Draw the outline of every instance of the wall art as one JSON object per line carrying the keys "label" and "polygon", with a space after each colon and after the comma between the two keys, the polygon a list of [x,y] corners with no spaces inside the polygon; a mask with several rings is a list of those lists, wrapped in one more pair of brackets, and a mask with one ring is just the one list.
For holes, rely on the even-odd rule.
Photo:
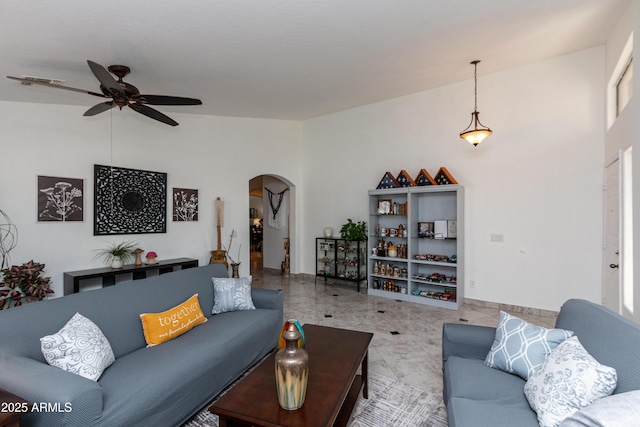
{"label": "wall art", "polygon": [[95,189],[95,196],[94,235],[138,234],[155,233],[166,233],[166,220],[167,174],[165,173],[99,165],[94,165]]}
{"label": "wall art", "polygon": [[38,211],[37,218],[37,222],[53,222],[84,221],[84,183],[83,179],[43,176],[37,176],[37,207]]}
{"label": "wall art", "polygon": [[173,221],[198,221],[198,190],[196,189],[173,188]]}

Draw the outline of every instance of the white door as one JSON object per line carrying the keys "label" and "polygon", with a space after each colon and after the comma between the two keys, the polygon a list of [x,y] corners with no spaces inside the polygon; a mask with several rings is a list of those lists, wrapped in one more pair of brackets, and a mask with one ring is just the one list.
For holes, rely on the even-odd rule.
{"label": "white door", "polygon": [[620,270],[620,171],[619,160],[617,159],[605,168],[605,180],[604,203],[605,207],[604,246],[604,258],[603,305],[617,313],[621,313],[621,290],[622,284]]}

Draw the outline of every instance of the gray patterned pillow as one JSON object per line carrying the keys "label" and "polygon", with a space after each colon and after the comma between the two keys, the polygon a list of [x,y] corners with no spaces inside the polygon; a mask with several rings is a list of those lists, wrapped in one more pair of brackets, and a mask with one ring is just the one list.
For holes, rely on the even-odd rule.
{"label": "gray patterned pillow", "polygon": [[55,334],[46,336],[40,339],[42,352],[48,364],[92,380],[97,381],[105,369],[115,361],[114,353],[107,339],[97,325],[87,318],[77,313]]}
{"label": "gray patterned pillow", "polygon": [[573,332],[560,329],[549,329],[531,324],[517,317],[501,311],[499,321],[492,346],[485,359],[485,365],[518,375],[524,379],[528,379],[542,363],[550,352],[569,337],[573,336]]}
{"label": "gray patterned pillow", "polygon": [[218,314],[231,311],[255,310],[251,295],[251,288],[252,276],[243,278],[212,278],[214,290],[214,305],[212,310],[212,314]]}
{"label": "gray patterned pillow", "polygon": [[617,386],[617,374],[614,368],[602,365],[589,354],[576,337],[571,337],[552,350],[540,368],[527,381],[524,388],[525,395],[530,405],[536,412],[541,427],[556,427],[567,418],[579,410],[588,406],[596,400],[611,394]]}

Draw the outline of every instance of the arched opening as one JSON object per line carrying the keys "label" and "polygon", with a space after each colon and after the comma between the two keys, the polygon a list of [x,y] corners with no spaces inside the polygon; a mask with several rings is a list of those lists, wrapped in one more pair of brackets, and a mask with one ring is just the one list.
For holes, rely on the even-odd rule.
{"label": "arched opening", "polygon": [[281,271],[286,254],[285,241],[289,243],[289,268],[291,272],[297,271],[297,261],[295,255],[295,226],[296,222],[295,213],[295,186],[285,178],[274,175],[262,175],[252,178],[249,182],[249,196],[250,216],[249,221],[251,250],[250,257],[250,270],[252,275],[265,270]]}

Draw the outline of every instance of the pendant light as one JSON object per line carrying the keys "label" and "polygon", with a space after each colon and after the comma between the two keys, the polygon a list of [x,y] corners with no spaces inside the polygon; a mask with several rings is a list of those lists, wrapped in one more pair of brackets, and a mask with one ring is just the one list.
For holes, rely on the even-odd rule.
{"label": "pendant light", "polygon": [[478,60],[475,60],[470,63],[474,65],[475,93],[475,99],[474,110],[471,114],[471,122],[467,128],[460,133],[461,138],[476,146],[482,142],[486,138],[492,134],[491,129],[483,125],[479,120],[479,113],[477,110],[477,64],[482,61]]}

